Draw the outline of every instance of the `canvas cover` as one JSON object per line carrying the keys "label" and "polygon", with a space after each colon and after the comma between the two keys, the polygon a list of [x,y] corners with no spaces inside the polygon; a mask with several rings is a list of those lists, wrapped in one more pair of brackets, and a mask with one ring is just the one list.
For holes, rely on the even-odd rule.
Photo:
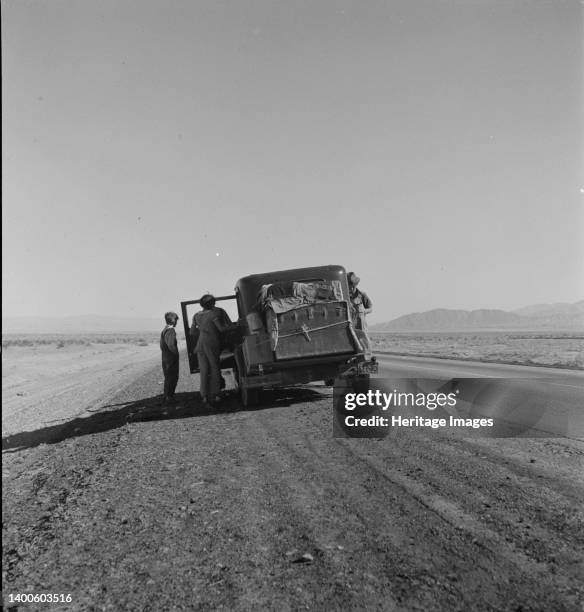
{"label": "canvas cover", "polygon": [[276,283],[262,286],[258,300],[261,310],[266,311],[270,309],[277,313],[284,313],[304,305],[320,302],[339,301],[343,300],[341,284],[339,280],[318,280],[309,282],[296,282],[290,281],[283,283]]}

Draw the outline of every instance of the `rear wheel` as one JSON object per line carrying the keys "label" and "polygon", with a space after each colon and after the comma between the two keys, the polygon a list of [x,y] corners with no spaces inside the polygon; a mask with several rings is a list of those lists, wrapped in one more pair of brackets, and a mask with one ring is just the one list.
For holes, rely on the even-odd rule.
{"label": "rear wheel", "polygon": [[251,407],[257,405],[260,400],[260,395],[261,389],[257,387],[248,387],[245,382],[245,378],[243,374],[245,372],[243,355],[240,347],[234,351],[235,361],[235,366],[234,374],[238,385],[241,404],[245,407]]}
{"label": "rear wheel", "polygon": [[370,388],[370,374],[364,374],[356,376],[352,379],[352,384],[353,392],[358,393],[367,393]]}
{"label": "rear wheel", "polygon": [[244,407],[251,407],[256,405],[259,403],[260,395],[260,389],[256,388],[248,388],[245,384],[240,386],[240,396],[241,402]]}

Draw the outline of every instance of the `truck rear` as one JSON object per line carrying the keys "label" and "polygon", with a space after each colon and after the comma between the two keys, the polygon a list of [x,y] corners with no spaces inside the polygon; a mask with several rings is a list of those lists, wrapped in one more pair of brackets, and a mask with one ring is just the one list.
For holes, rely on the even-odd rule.
{"label": "truck rear", "polygon": [[[261,389],[284,387],[316,381],[331,381],[338,377],[364,377],[377,371],[377,363],[368,350],[368,344],[364,335],[353,327],[346,273],[344,267],[331,265],[311,268],[304,268],[246,276],[237,281],[234,295],[223,299],[236,299],[239,318],[237,340],[232,346],[232,360],[243,404],[247,406],[258,402]],[[224,364],[230,363],[226,353]]]}

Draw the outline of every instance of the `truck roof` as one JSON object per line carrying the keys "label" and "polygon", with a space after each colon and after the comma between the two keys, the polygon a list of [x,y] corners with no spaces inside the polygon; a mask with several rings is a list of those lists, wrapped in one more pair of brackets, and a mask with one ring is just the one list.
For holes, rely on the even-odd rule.
{"label": "truck roof", "polygon": [[235,290],[240,294],[243,307],[247,310],[256,303],[259,290],[264,285],[289,281],[304,282],[318,280],[340,280],[344,298],[348,300],[348,286],[346,278],[346,271],[344,267],[339,265],[327,265],[323,266],[300,268],[256,274],[243,277],[238,280],[235,286]]}

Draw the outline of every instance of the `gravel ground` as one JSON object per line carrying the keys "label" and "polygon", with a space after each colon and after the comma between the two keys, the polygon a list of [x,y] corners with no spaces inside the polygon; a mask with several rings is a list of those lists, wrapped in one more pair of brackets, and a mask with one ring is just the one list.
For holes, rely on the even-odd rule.
{"label": "gravel ground", "polygon": [[[6,609],[31,610],[359,610],[582,610],[584,600],[583,443],[557,439],[524,439],[472,440],[414,430],[386,440],[350,440],[332,438],[332,390],[317,384],[271,394],[260,410],[241,410],[235,396],[227,397],[220,411],[204,411],[195,392],[197,382],[183,362],[177,405],[167,410],[158,403],[160,368],[154,361],[94,413],[3,438],[3,598]],[[71,593],[70,604],[10,604],[11,593]]]}

